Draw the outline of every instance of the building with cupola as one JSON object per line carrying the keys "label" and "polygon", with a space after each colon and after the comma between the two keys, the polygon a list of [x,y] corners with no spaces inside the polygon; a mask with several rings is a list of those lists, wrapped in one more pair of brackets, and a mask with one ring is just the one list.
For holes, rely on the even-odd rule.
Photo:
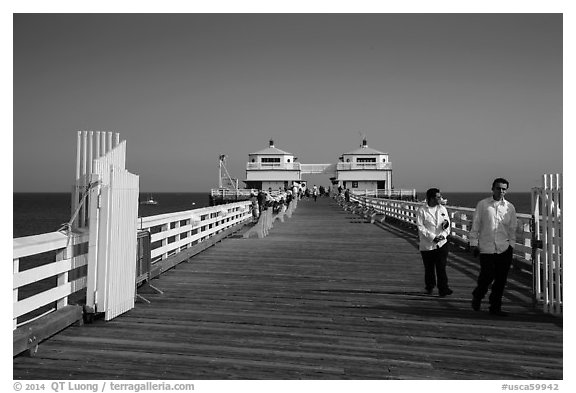
{"label": "building with cupola", "polygon": [[249,161],[246,167],[246,180],[244,180],[246,188],[267,190],[271,188],[273,191],[282,190],[292,187],[293,182],[299,182],[301,178],[300,167],[299,163],[294,162],[295,158],[293,154],[282,150],[274,146],[274,141],[270,140],[267,148],[249,154]]}
{"label": "building with cupola", "polygon": [[341,156],[336,166],[336,176],[333,180],[334,184],[353,191],[372,190],[389,190],[393,188],[392,183],[392,165],[387,154],[369,147],[365,138],[364,138],[360,147]]}

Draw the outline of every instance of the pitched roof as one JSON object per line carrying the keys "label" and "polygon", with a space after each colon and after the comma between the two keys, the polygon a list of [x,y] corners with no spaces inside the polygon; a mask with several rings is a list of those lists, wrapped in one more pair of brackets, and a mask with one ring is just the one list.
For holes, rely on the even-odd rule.
{"label": "pitched roof", "polygon": [[367,146],[363,147],[360,147],[354,150],[347,153],[343,153],[346,155],[374,155],[387,154],[371,148]]}
{"label": "pitched roof", "polygon": [[269,146],[269,147],[253,153],[250,153],[250,155],[292,155],[291,153],[281,150],[273,146]]}

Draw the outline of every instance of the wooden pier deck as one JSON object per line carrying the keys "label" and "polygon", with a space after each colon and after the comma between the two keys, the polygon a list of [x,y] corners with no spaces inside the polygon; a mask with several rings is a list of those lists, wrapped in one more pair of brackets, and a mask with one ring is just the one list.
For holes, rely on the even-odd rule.
{"label": "wooden pier deck", "polygon": [[369,224],[339,207],[331,198],[319,198],[318,202],[303,199],[291,218],[275,224],[268,237],[244,239],[239,235],[228,238],[152,281],[164,294],[145,294],[152,304],[138,303],[136,308],[109,322],[100,320],[78,327],[70,327],[41,344],[35,357],[18,356],[13,359],[13,379],[141,379],[145,380],[310,379],[563,379],[562,318],[547,315],[532,307],[529,294],[531,278],[512,270],[503,306],[512,314],[505,318],[492,316],[486,311],[474,312],[470,307],[470,298],[478,269],[478,261],[465,254],[451,253],[448,274],[454,295],[443,298],[423,294],[423,269],[415,237],[393,228]]}

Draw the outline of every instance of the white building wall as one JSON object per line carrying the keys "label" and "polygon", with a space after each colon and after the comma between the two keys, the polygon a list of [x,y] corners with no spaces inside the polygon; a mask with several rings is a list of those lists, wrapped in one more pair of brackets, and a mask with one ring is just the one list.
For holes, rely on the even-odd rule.
{"label": "white building wall", "polygon": [[[267,191],[268,191],[271,187],[272,191],[276,191],[280,190],[284,191],[285,186],[285,182],[283,181],[263,181],[262,184],[262,190]],[[288,187],[290,187],[292,183],[288,182]]]}
{"label": "white building wall", "polygon": [[375,181],[361,181],[357,182],[357,187],[353,187],[355,182],[351,181],[347,181],[346,188],[350,189],[351,190],[373,190],[377,188],[377,182]]}
{"label": "white building wall", "polygon": [[337,180],[342,181],[364,181],[368,180],[372,181],[385,180],[389,180],[391,171],[377,171],[338,171]]}
{"label": "white building wall", "polygon": [[246,176],[247,174],[246,180],[249,181],[287,181],[291,182],[300,180],[299,171],[294,171],[272,170],[268,171],[262,170],[256,171],[247,171]]}

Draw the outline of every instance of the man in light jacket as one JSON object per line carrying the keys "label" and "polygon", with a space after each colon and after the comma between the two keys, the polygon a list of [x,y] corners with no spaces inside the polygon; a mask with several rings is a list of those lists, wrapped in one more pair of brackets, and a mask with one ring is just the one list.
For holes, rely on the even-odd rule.
{"label": "man in light jacket", "polygon": [[439,189],[435,188],[430,188],[426,193],[426,203],[418,209],[416,218],[419,235],[419,249],[421,253],[425,271],[425,289],[427,294],[432,294],[434,288],[437,284],[439,296],[442,297],[454,293],[448,286],[448,279],[446,271],[447,258],[449,250],[447,238],[450,233],[450,221],[448,213],[445,207],[441,205],[442,197]]}
{"label": "man in light jacket", "polygon": [[509,314],[501,310],[502,299],[513,255],[513,248],[516,242],[516,235],[517,217],[514,205],[504,198],[510,183],[504,178],[498,178],[493,181],[492,188],[492,196],[482,200],[478,203],[474,213],[472,228],[470,232],[470,246],[474,256],[480,256],[480,271],[477,281],[477,285],[473,292],[472,307],[475,311],[480,310],[482,300],[488,291],[488,286],[492,284],[489,300],[490,306],[489,310],[492,315],[505,316]]}

